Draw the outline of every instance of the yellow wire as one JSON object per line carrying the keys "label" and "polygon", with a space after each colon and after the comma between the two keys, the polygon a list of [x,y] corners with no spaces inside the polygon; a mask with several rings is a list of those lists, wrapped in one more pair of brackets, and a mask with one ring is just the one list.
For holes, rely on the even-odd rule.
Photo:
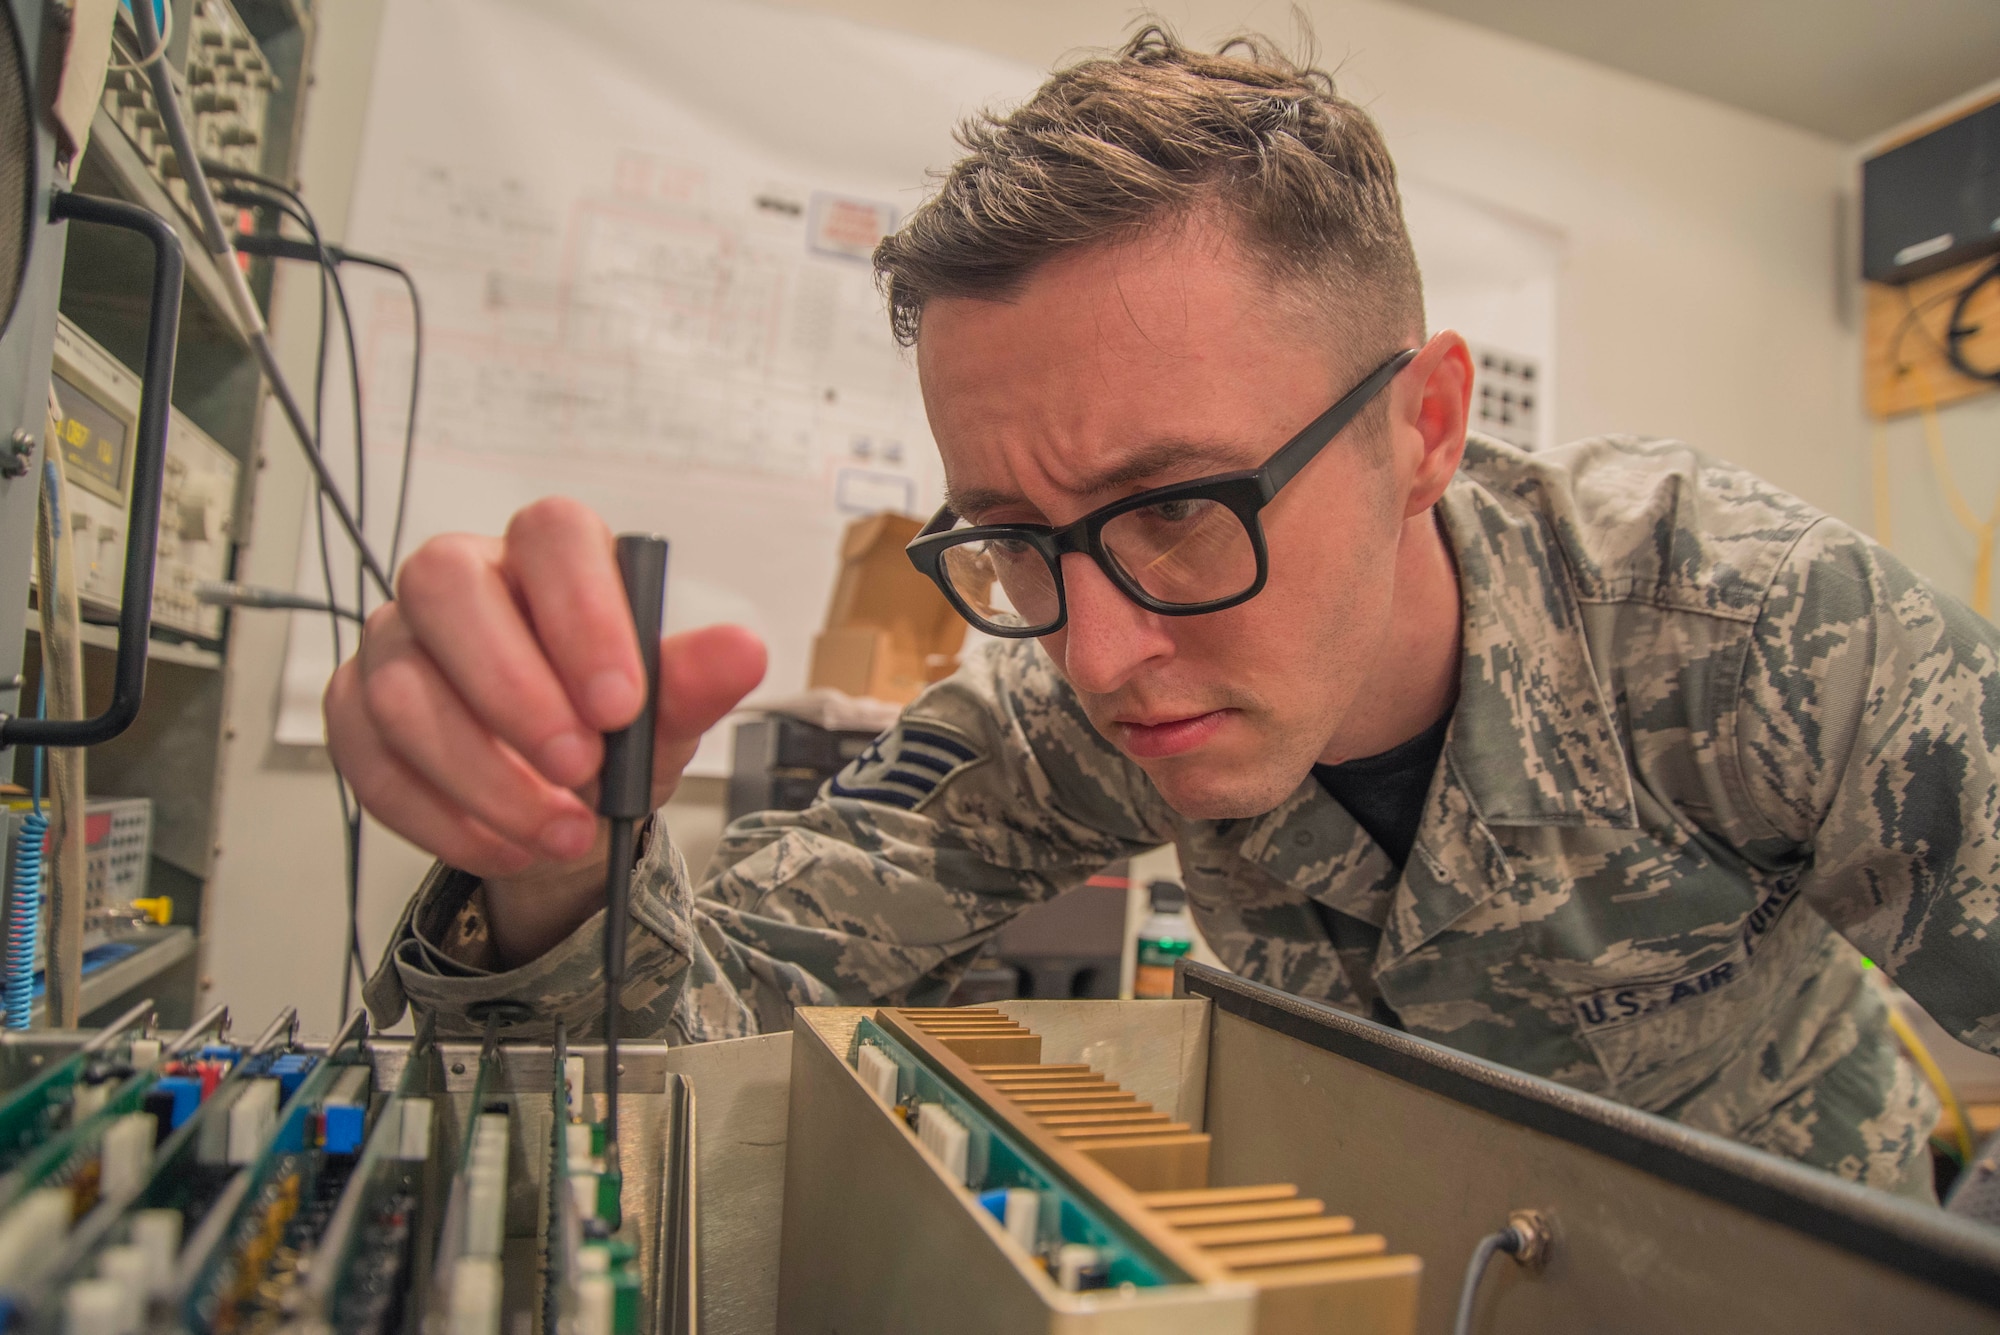
{"label": "yellow wire", "polygon": [[1966,1164],[1970,1164],[1975,1153],[1970,1121],[1955,1092],[1934,1057],[1913,1028],[1896,1007],[1893,1001],[1889,1001],[1887,1010],[1890,1027],[1908,1054],[1945,1105],[1953,1127],[1953,1137]]}
{"label": "yellow wire", "polygon": [[1890,461],[1886,421],[1877,420],[1873,429],[1872,451],[1873,455],[1873,501],[1875,539],[1884,548],[1893,548]]}
{"label": "yellow wire", "polygon": [[1996,494],[1993,513],[1984,520],[1979,519],[1965,499],[1956,482],[1946,454],[1936,401],[1928,377],[1920,366],[1912,364],[1906,370],[1916,375],[1927,450],[1947,503],[1957,521],[1978,540],[1970,604],[1975,612],[1990,619],[1992,615],[1992,571],[1996,534],[2000,529],[2000,494]]}

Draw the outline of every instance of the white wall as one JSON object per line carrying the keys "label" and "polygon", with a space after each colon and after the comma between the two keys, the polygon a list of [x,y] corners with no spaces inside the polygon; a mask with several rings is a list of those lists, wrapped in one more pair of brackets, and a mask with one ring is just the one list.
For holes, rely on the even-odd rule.
{"label": "white wall", "polygon": [[[1836,142],[1439,15],[1377,0],[1304,0],[1324,67],[1381,122],[1403,172],[1543,221],[1569,237],[1559,320],[1558,438],[1615,430],[1674,435],[1751,467],[1777,483],[1840,513],[1852,513],[1863,502],[1857,336],[1836,319],[1834,198],[1848,181],[1848,154]],[[1018,0],[1004,5],[932,0],[796,0],[804,6],[985,48],[1043,66],[1081,50],[1117,43],[1137,12],[1122,0]],[[1289,35],[1294,6],[1274,0],[1165,0],[1150,7],[1191,40],[1210,40],[1245,28]]]}
{"label": "white wall", "polygon": [[[1837,513],[1866,523],[1866,432],[1859,412],[1858,337],[1835,317],[1834,198],[1846,182],[1852,156],[1834,142],[1442,17],[1373,0],[1313,0],[1305,5],[1325,64],[1381,121],[1405,173],[1543,221],[1567,237],[1558,328],[1560,438],[1613,429],[1674,435],[1739,462]],[[215,993],[254,1013],[297,999],[312,1026],[330,1027],[338,984],[341,880],[331,780],[321,757],[290,754],[268,743],[284,627],[274,623],[240,630],[221,862],[213,900]],[[800,0],[800,5],[988,50],[1046,67],[1080,48],[1116,44],[1135,12],[1120,0]],[[304,177],[331,235],[341,236],[379,0],[327,7]],[[248,577],[278,584],[290,577],[305,489],[295,449],[280,427],[270,432]],[[386,836],[373,832],[363,906],[366,946],[378,952],[424,860]],[[1190,39],[1208,40],[1245,26],[1289,33],[1292,6],[1243,0],[1182,0],[1155,6]],[[704,852],[719,827],[720,784],[699,784],[670,812],[692,855]],[[311,300],[295,287],[289,325],[310,324]],[[718,53],[754,77],[755,52]]]}
{"label": "white wall", "polygon": [[[1961,599],[1970,601],[1978,546],[1977,538],[1955,517],[1931,463],[1921,416],[1911,415],[1893,420],[1883,430],[1890,462],[1888,546],[1906,562]],[[2000,511],[2000,394],[1990,393],[1940,410],[1937,425],[1951,473],[1967,506],[1982,519]],[[1871,520],[1862,526],[1882,540]]]}

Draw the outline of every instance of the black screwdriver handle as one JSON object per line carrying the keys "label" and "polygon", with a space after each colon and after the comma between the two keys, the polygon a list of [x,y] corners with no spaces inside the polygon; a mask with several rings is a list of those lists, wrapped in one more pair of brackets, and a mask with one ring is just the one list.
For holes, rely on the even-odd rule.
{"label": "black screwdriver handle", "polygon": [[636,631],[645,681],[644,702],[638,717],[623,730],[606,734],[598,804],[599,814],[616,819],[640,820],[651,813],[653,752],[659,681],[659,648],[663,622],[668,543],[662,536],[626,533],[616,539],[616,555]]}

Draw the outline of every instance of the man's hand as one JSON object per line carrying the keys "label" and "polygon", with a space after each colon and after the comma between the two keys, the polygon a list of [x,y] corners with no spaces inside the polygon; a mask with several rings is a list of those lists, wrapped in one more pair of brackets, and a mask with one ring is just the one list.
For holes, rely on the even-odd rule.
{"label": "man's hand", "polygon": [[[485,878],[492,941],[504,961],[515,965],[540,954],[590,916],[601,900],[604,849],[592,801],[603,749],[601,734],[629,724],[642,704],[643,674],[610,531],[597,516],[575,501],[552,497],[518,512],[501,539],[454,534],[433,539],[407,557],[397,576],[397,599],[370,615],[359,653],[335,672],[324,697],[329,750],[364,805],[382,823],[451,865]],[[656,805],[671,795],[702,734],[730,711],[763,678],[766,651],[750,631],[722,625],[669,637],[662,643],[654,789]]]}

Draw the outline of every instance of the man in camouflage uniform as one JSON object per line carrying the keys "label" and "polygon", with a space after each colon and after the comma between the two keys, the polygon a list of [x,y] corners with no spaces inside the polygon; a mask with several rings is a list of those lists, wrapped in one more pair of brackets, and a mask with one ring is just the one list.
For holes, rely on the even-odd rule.
{"label": "man in camouflage uniform", "polygon": [[[1201,932],[1229,967],[1255,980],[1399,1024],[1413,1033],[1895,1191],[1929,1197],[1927,1138],[1938,1104],[1891,1039],[1864,952],[1966,1042],[2000,1045],[1994,749],[2000,741],[1994,630],[1838,521],[1680,445],[1602,438],[1534,456],[1463,432],[1470,377],[1462,341],[1447,332],[1384,368],[1386,409],[1363,414],[1295,486],[1262,512],[1271,583],[1233,609],[1156,616],[1120,593],[1112,565],[1079,549],[1058,561],[1067,625],[986,646],[920,700],[807,810],[738,820],[699,883],[656,827],[635,882],[626,1030],[697,1042],[782,1027],[795,1004],[940,1003],[972,956],[1016,913],[1141,850],[1175,844]],[[1394,183],[1367,121],[1314,76],[1263,52],[1204,58],[1148,32],[1119,57],[1065,72],[1020,113],[967,131],[973,155],[881,256],[900,333],[915,343],[956,511],[989,523],[1064,524],[1141,486],[1075,486],[1089,503],[1044,502],[1095,436],[1051,427],[1040,475],[980,433],[1038,385],[1082,416],[1132,377],[1143,402],[1186,385],[1185,419],[1274,360],[1233,311],[1243,269],[1206,288],[1201,264],[1242,239],[1188,224],[1162,241],[1126,222],[1056,244],[991,289],[941,282],[925,257],[1027,158],[1044,195],[1064,170],[1214,186],[1216,139],[1264,163],[1306,144],[1348,182]],[[483,1003],[513,1002],[586,1028],[601,1014],[601,852],[563,799],[594,762],[528,730],[538,713],[615,727],[637,703],[591,703],[603,680],[565,659],[597,623],[614,653],[617,593],[600,524],[548,503],[519,516],[505,541],[441,540],[418,555],[328,696],[332,749],[372,811],[446,860],[415,897],[367,996],[381,1022],[414,1005],[461,1032]],[[755,681],[752,649],[712,631],[665,649],[663,792],[699,733]],[[1343,391],[1411,326],[1358,272],[1396,271],[1394,237],[1337,235],[1337,269],[1392,335],[1328,372]],[[1223,708],[1155,718],[1132,700],[1192,692],[1189,662],[1234,665],[1202,688]],[[1209,476],[1216,454],[1191,427],[1185,465],[1125,469],[1145,487]],[[1143,116],[1103,112],[1128,82],[1153,95]],[[1059,383],[1100,346],[1111,349],[1072,401]],[[1253,468],[1284,435],[1257,430],[1236,461]],[[527,613],[472,625],[482,599]],[[1416,776],[1399,813],[1376,800]],[[1284,713],[1294,695],[1326,709]]]}

